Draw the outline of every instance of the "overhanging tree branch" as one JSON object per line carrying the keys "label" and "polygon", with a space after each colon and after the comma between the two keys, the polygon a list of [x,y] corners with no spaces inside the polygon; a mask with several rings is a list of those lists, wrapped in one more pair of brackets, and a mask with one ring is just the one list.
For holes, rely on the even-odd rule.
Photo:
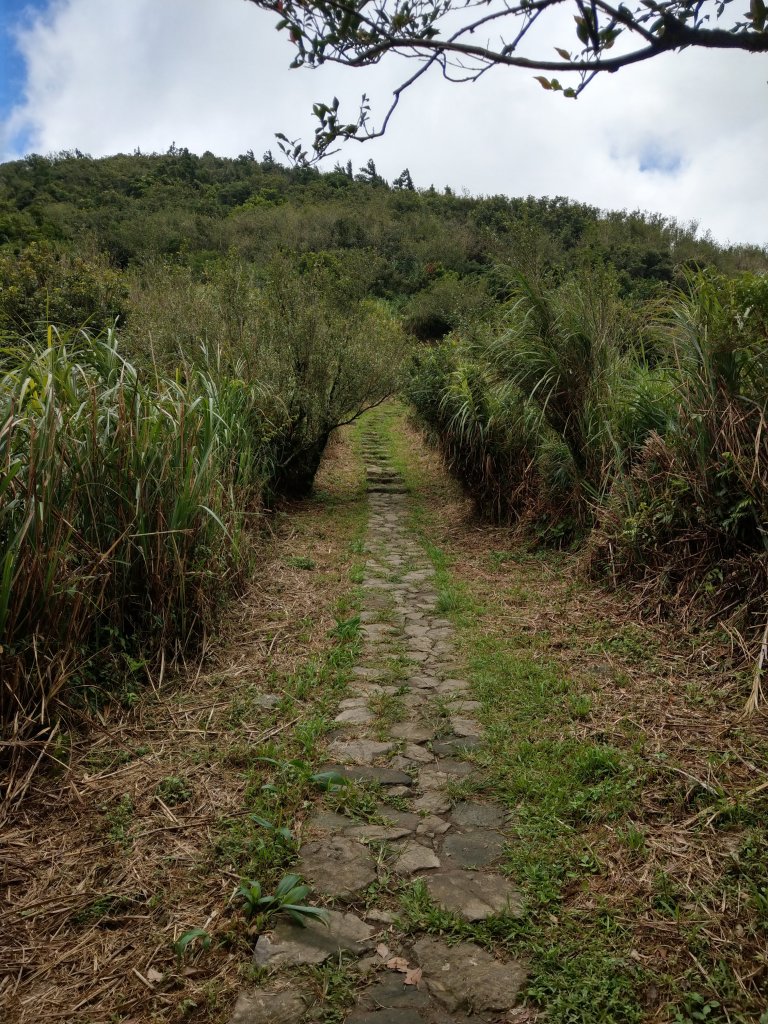
{"label": "overhanging tree branch", "polygon": [[[310,154],[299,144],[279,135],[282,150],[295,162],[313,163],[332,152],[337,141],[363,141],[383,135],[404,92],[436,64],[450,81],[471,81],[497,66],[545,72],[536,78],[547,89],[575,99],[598,74],[609,74],[667,53],[690,48],[768,53],[767,0],[749,0],[749,13],[733,16],[735,0],[635,0],[632,7],[609,0],[350,0],[247,0],[279,15],[278,29],[287,31],[297,50],[292,67],[316,67],[329,63],[356,68],[376,65],[391,53],[419,61],[420,67],[394,90],[393,97],[379,128],[371,127],[369,100],[364,96],[355,120],[346,124],[340,117],[338,100],[313,106],[318,123]],[[565,9],[573,15],[575,39],[563,41],[571,46],[553,46],[560,60],[551,59],[549,42],[537,53],[530,30],[535,23],[539,28]],[[548,75],[570,78],[570,85]]]}

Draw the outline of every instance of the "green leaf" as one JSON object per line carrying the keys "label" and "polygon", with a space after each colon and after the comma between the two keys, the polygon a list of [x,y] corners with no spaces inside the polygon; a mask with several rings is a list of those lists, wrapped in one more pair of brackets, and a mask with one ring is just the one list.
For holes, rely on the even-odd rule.
{"label": "green leaf", "polygon": [[556,52],[561,56],[563,60],[567,61],[571,61],[571,56],[568,50],[559,47],[555,47]]}
{"label": "green leaf", "polygon": [[552,86],[549,80],[544,76],[534,76],[535,80],[538,81],[545,90],[551,90]]}
{"label": "green leaf", "polygon": [[299,875],[293,874],[289,874],[284,877],[278,885],[275,891],[275,896],[279,898],[286,896],[301,883],[301,879]]}
{"label": "green leaf", "polygon": [[273,823],[268,820],[257,815],[251,815],[251,820],[255,823],[264,828],[269,830],[274,831],[275,827]]}
{"label": "green leaf", "polygon": [[178,956],[183,956],[188,947],[193,943],[199,940],[203,949],[208,949],[211,944],[211,936],[205,929],[199,928],[193,928],[185,933],[175,942],[173,947]]}
{"label": "green leaf", "polygon": [[260,882],[251,880],[247,882],[242,882],[238,888],[236,894],[244,898],[249,903],[254,903],[262,896],[262,891]]}
{"label": "green leaf", "polygon": [[333,770],[329,770],[310,775],[310,781],[315,784],[324,789],[329,789],[340,786],[349,785],[350,780],[346,778],[338,772]]}
{"label": "green leaf", "polygon": [[589,32],[585,19],[580,17],[575,17],[577,36],[582,43],[586,45],[589,40]]}
{"label": "green leaf", "polygon": [[283,909],[291,918],[305,928],[307,922],[306,918],[310,918],[321,921],[328,928],[330,924],[327,911],[322,908],[290,905],[286,904]]}

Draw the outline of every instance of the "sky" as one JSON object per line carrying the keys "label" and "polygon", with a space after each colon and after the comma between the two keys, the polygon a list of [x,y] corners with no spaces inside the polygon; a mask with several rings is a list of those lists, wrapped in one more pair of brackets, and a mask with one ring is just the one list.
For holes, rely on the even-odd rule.
{"label": "sky", "polygon": [[[406,94],[385,137],[363,145],[349,144],[330,162],[351,160],[356,168],[373,158],[380,174],[390,180],[407,166],[417,187],[449,187],[475,195],[564,196],[603,208],[653,211],[699,227],[722,242],[768,244],[768,55],[691,51],[670,55],[596,79],[575,103],[543,90],[527,70],[496,68],[475,84],[454,85],[429,75]],[[337,96],[353,119],[363,91],[372,98],[374,113],[385,111],[388,97],[410,67],[397,58],[370,69],[290,70],[293,48],[274,28],[274,17],[241,0],[0,0],[0,160],[75,148],[95,156],[136,150],[165,152],[170,145],[234,156],[252,149],[258,158],[269,148],[277,155],[274,132],[312,139],[311,103]],[[569,43],[568,26],[560,25],[551,45]]]}

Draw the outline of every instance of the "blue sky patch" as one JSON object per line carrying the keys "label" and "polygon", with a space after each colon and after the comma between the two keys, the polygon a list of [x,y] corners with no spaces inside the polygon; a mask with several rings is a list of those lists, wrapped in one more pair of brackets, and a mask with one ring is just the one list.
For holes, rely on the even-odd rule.
{"label": "blue sky patch", "polygon": [[31,133],[26,126],[11,136],[6,126],[12,110],[23,102],[27,75],[26,63],[17,46],[17,33],[32,24],[36,17],[50,7],[52,0],[5,0],[0,7],[0,135],[3,151],[0,155],[1,160],[12,159],[30,149]]}
{"label": "blue sky patch", "polygon": [[39,13],[48,7],[50,0],[11,0],[0,5],[0,75],[0,120],[5,121],[13,108],[23,100],[26,77],[26,68],[24,60],[16,45],[16,34],[18,30],[29,25]]}
{"label": "blue sky patch", "polygon": [[679,154],[670,152],[658,146],[652,145],[641,150],[638,163],[640,173],[656,173],[673,176],[682,168],[682,158]]}

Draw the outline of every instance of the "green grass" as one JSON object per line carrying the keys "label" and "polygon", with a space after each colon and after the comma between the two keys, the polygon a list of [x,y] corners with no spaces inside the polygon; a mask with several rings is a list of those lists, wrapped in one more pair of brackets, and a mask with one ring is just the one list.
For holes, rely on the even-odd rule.
{"label": "green grass", "polygon": [[134,806],[132,798],[128,795],[124,795],[115,806],[106,811],[104,819],[104,826],[108,840],[123,848],[127,848],[131,845],[130,830],[134,816]]}
{"label": "green grass", "polygon": [[312,570],[317,566],[314,560],[305,556],[294,556],[286,558],[286,565],[293,568],[304,570]]}
{"label": "green grass", "polygon": [[185,803],[192,797],[192,789],[189,783],[185,778],[177,776],[169,776],[161,781],[157,787],[156,794],[166,805],[173,806]]}

